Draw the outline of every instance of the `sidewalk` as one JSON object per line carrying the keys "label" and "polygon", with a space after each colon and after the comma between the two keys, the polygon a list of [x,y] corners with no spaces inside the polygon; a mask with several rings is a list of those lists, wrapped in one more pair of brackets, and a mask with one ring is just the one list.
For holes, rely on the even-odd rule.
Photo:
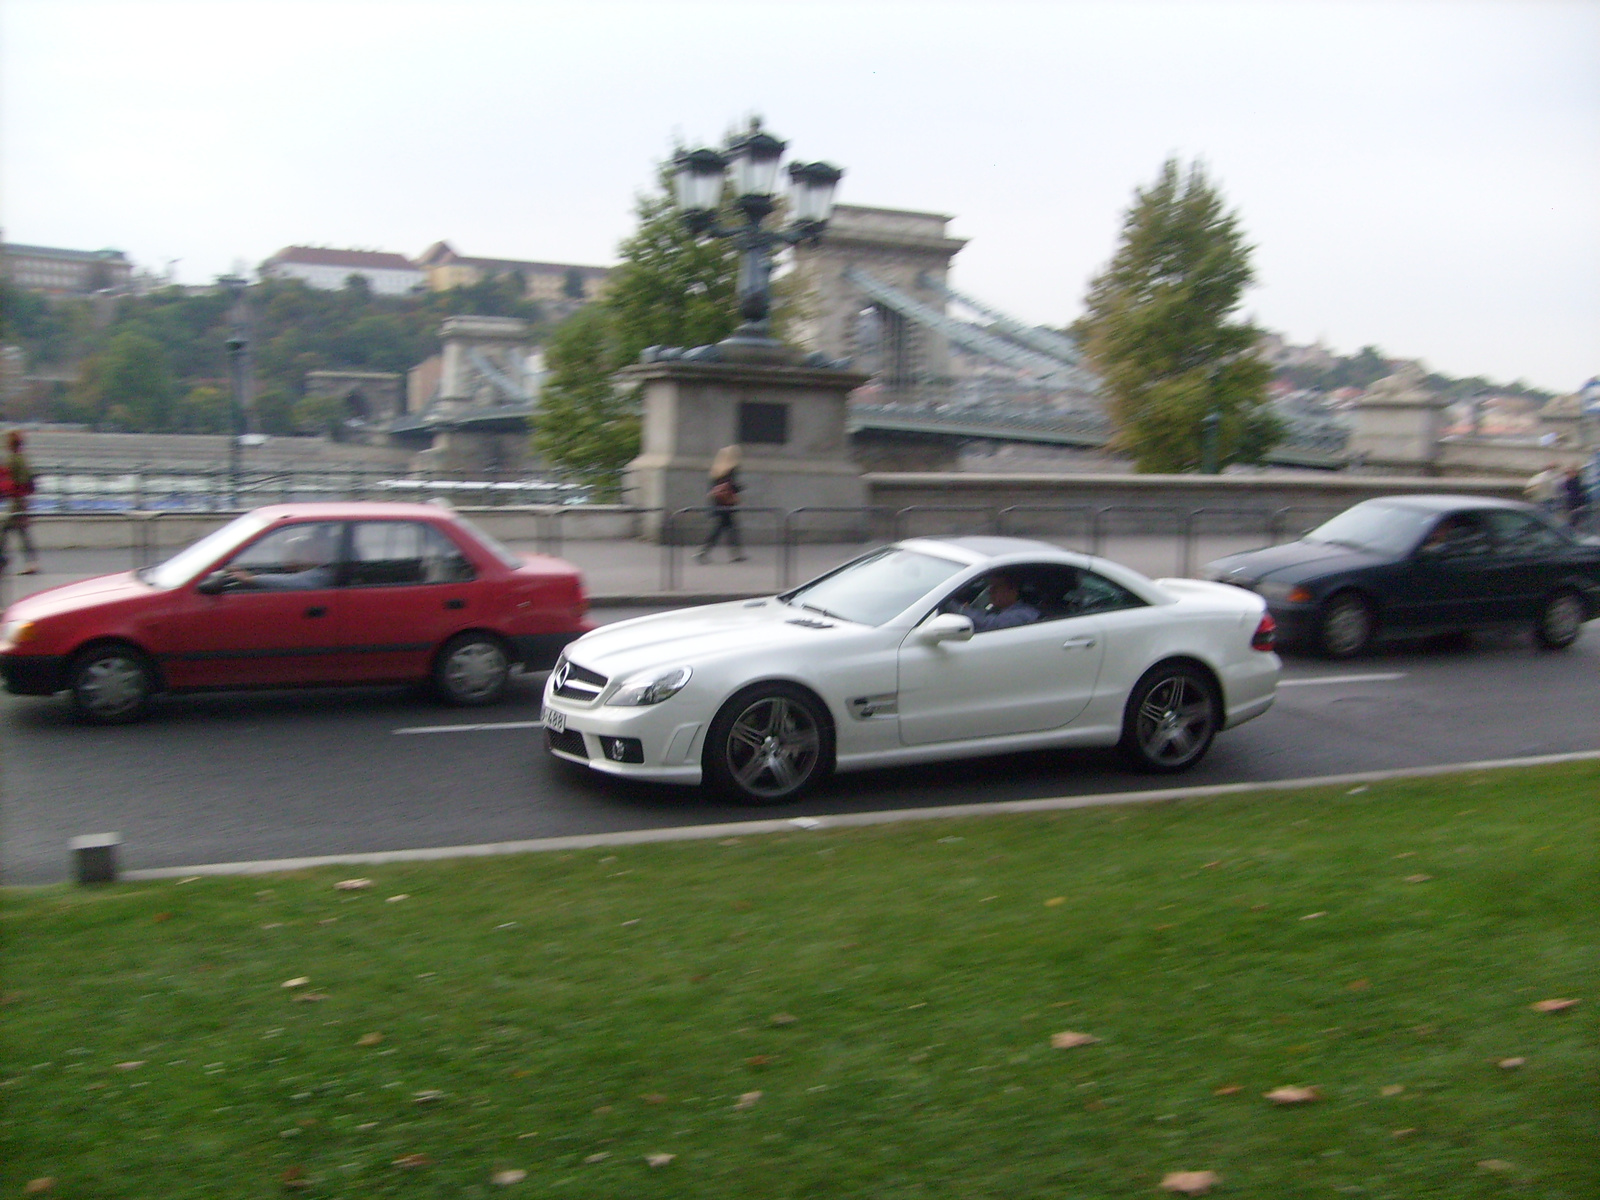
{"label": "sidewalk", "polygon": [[[639,540],[565,541],[560,555],[582,571],[594,608],[705,603],[717,600],[770,594],[787,586],[780,577],[782,546],[754,545],[746,547],[747,562],[729,563],[726,548],[719,547],[711,564],[696,563],[693,546],[676,548],[675,588],[666,588],[665,548]],[[8,603],[35,592],[103,574],[126,571],[136,564],[132,550],[56,550],[42,555],[39,575],[20,576],[9,570],[0,582],[0,602]],[[1153,577],[1183,574],[1181,539],[1163,535],[1132,535],[1107,538],[1103,554]],[[804,544],[793,548],[790,586],[807,580],[871,548],[878,543]],[[1239,535],[1200,538],[1192,559],[1195,572],[1211,557],[1260,545],[1260,539]],[[534,542],[510,542],[511,548],[523,553],[537,553]],[[1087,550],[1083,542],[1063,539],[1060,544],[1069,549]],[[162,558],[176,551],[164,548]]]}

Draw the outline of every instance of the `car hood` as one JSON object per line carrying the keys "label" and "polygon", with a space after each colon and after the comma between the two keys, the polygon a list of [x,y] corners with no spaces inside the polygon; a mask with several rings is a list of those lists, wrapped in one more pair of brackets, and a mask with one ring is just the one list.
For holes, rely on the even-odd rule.
{"label": "car hood", "polygon": [[1304,579],[1393,560],[1387,556],[1330,543],[1303,540],[1258,550],[1226,556],[1206,565],[1210,578],[1225,582],[1251,583],[1274,576],[1290,579]]}
{"label": "car hood", "polygon": [[794,645],[817,645],[818,641],[861,631],[864,627],[770,600],[758,605],[748,601],[737,601],[637,618],[601,627],[567,646],[567,656],[576,663],[609,676],[661,666],[694,665],[714,659],[769,652]]}
{"label": "car hood", "polygon": [[34,620],[151,594],[152,588],[140,581],[132,571],[88,579],[44,590],[18,600],[7,609],[5,615],[7,620]]}

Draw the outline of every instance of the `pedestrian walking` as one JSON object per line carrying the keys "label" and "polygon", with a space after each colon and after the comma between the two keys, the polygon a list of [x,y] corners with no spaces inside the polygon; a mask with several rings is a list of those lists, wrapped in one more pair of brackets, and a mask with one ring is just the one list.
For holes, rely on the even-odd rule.
{"label": "pedestrian walking", "polygon": [[0,466],[0,495],[7,503],[6,518],[0,528],[0,571],[8,561],[6,550],[14,532],[21,546],[26,564],[18,574],[38,574],[38,558],[31,534],[28,506],[35,487],[33,473],[24,452],[24,436],[19,430],[12,430],[6,435],[8,455]]}
{"label": "pedestrian walking", "polygon": [[720,450],[715,457],[708,475],[709,485],[707,496],[711,507],[712,527],[705,541],[695,556],[698,562],[707,563],[711,552],[726,533],[731,551],[731,561],[737,562],[744,561],[737,519],[737,510],[743,486],[737,478],[742,455],[738,445],[729,445]]}
{"label": "pedestrian walking", "polygon": [[1561,482],[1562,499],[1567,521],[1570,527],[1575,530],[1581,529],[1585,524],[1589,505],[1588,491],[1579,468],[1572,466],[1567,469]]}
{"label": "pedestrian walking", "polygon": [[1557,516],[1562,507],[1561,483],[1563,474],[1559,463],[1553,462],[1531,477],[1525,486],[1524,493],[1526,499],[1551,516]]}

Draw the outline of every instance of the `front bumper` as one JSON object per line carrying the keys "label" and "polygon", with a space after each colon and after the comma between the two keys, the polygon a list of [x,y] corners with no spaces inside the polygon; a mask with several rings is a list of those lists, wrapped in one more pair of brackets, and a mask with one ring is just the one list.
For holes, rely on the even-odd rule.
{"label": "front bumper", "polygon": [[52,695],[67,687],[66,673],[68,658],[57,655],[22,655],[6,653],[0,655],[0,673],[4,678],[6,689],[16,695]]}
{"label": "front bumper", "polygon": [[527,670],[535,671],[549,670],[554,666],[566,645],[589,632],[592,626],[585,622],[585,627],[576,630],[551,633],[514,635],[512,639],[517,659]]}
{"label": "front bumper", "polygon": [[[651,782],[693,785],[701,783],[701,753],[706,725],[682,705],[674,705],[675,697],[656,705],[639,707],[585,706],[554,697],[552,684],[547,683],[541,720],[545,726],[545,745],[552,755],[611,775]],[[559,733],[551,727],[558,722],[565,726]]]}

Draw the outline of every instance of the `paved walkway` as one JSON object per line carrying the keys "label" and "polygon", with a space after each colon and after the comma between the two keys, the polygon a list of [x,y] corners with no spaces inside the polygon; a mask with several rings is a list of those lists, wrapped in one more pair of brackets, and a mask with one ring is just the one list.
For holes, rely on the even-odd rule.
{"label": "paved walkway", "polygon": [[[561,555],[581,569],[595,607],[704,602],[713,599],[768,594],[814,576],[870,548],[873,543],[832,543],[795,546],[785,580],[780,545],[746,546],[746,562],[729,563],[726,549],[719,547],[711,564],[696,563],[692,547],[678,547],[671,554],[661,546],[637,540],[565,541]],[[99,575],[126,570],[136,564],[133,550],[56,550],[41,555],[41,573],[30,577],[8,573],[0,583],[0,601],[7,603],[33,592]],[[1185,573],[1181,540],[1170,536],[1134,535],[1108,538],[1103,554],[1154,577]],[[1211,557],[1261,544],[1259,538],[1218,536],[1199,539],[1192,556],[1192,574]],[[538,548],[532,543],[513,542],[511,548],[533,554]],[[1087,550],[1083,543],[1064,540],[1060,543],[1070,549]]]}

